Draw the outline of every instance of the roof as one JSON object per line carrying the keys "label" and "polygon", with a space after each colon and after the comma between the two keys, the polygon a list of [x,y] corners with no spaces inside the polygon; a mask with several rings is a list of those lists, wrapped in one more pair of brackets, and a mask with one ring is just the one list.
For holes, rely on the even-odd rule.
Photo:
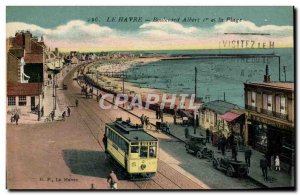
{"label": "roof", "polygon": [[7,95],[12,96],[19,96],[23,95],[25,96],[38,95],[42,93],[42,83],[22,83],[12,82],[8,82],[7,85]]}
{"label": "roof", "polygon": [[294,83],[292,82],[263,82],[261,83],[244,83],[247,85],[253,85],[261,87],[270,88],[278,89],[282,89],[294,91]]}
{"label": "roof", "polygon": [[130,130],[125,131],[124,129],[120,128],[121,127],[117,125],[115,121],[114,123],[105,124],[107,125],[115,130],[120,134],[125,137],[128,141],[157,141],[157,139],[143,130],[138,129],[134,130],[133,128]]}
{"label": "roof", "polygon": [[208,109],[215,112],[219,114],[225,114],[225,113],[230,111],[232,109],[239,109],[240,107],[238,105],[230,103],[231,102],[227,102],[222,100],[214,100],[216,101],[211,101],[203,104],[202,107],[202,109]]}
{"label": "roof", "polygon": [[231,112],[226,112],[225,114],[220,117],[226,121],[230,122],[234,120],[240,116],[241,115]]}
{"label": "roof", "polygon": [[30,53],[26,53],[24,57],[25,62],[26,64],[30,64],[43,63],[43,54],[36,54]]}

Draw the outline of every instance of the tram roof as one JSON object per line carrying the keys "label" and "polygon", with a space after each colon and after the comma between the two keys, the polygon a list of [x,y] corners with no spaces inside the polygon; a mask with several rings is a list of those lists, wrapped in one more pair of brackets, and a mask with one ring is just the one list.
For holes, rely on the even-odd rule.
{"label": "tram roof", "polygon": [[128,140],[131,141],[158,141],[157,138],[154,137],[143,130],[139,129],[135,129],[133,128],[130,130],[127,129],[127,130],[122,129],[120,126],[116,125],[116,123],[109,123],[107,125],[116,131]]}

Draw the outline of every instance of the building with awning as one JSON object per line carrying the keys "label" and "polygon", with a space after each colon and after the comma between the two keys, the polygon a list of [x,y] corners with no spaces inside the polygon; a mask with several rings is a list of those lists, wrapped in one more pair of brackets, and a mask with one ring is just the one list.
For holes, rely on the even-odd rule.
{"label": "building with awning", "polygon": [[202,128],[209,129],[212,133],[220,135],[225,135],[223,136],[228,137],[232,134],[239,136],[244,137],[245,120],[244,113],[243,109],[237,105],[223,100],[217,100],[213,101],[207,102],[203,104],[200,110],[200,125]]}

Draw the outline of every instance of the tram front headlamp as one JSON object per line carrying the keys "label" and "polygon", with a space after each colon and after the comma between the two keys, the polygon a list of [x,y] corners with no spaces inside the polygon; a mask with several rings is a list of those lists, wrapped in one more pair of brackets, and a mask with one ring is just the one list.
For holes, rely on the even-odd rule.
{"label": "tram front headlamp", "polygon": [[142,163],[141,168],[143,171],[146,167],[146,165],[144,164],[143,165]]}

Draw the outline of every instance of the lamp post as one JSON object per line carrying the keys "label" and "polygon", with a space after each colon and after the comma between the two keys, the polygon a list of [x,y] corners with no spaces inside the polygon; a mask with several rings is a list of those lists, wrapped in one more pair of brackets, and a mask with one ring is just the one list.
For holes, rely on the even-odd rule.
{"label": "lamp post", "polygon": [[38,73],[37,77],[38,85],[37,84],[38,88],[38,97],[39,95],[38,101],[39,99],[38,108],[38,120],[39,122],[41,117],[40,110],[40,90],[39,86],[40,82],[40,76]]}
{"label": "lamp post", "polygon": [[[196,104],[197,96],[197,67],[195,67],[195,102]],[[196,134],[196,117],[197,119],[196,114],[196,108],[194,111],[194,134]]]}

